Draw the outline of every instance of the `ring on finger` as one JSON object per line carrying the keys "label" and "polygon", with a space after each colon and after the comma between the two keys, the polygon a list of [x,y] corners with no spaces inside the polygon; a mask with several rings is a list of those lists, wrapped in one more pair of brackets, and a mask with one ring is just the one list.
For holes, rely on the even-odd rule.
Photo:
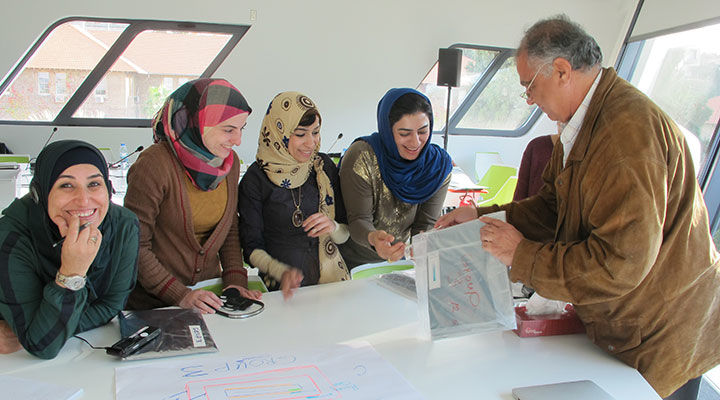
{"label": "ring on finger", "polygon": [[97,244],[98,241],[98,237],[96,236],[91,236],[89,239],[89,241],[93,243],[93,244]]}

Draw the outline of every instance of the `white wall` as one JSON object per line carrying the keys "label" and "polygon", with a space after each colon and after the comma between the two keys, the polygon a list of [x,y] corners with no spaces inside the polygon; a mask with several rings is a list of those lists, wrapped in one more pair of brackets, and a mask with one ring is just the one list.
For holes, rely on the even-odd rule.
{"label": "white wall", "polygon": [[[292,0],[240,1],[205,0],[201,3],[178,0],[128,0],[111,2],[94,0],[38,1],[26,6],[16,0],[13,7],[4,7],[4,20],[0,27],[0,74],[8,71],[43,30],[54,21],[69,16],[169,19],[225,23],[249,23],[250,9],[257,9],[257,20],[215,75],[227,78],[242,91],[255,111],[248,121],[243,144],[235,149],[246,162],[254,160],[260,123],[268,102],[277,93],[284,90],[297,90],[305,93],[317,103],[323,116],[324,150],[341,131],[345,136],[334,149],[346,148],[354,138],[371,133],[376,127],[375,115],[377,102],[389,87],[415,87],[436,59],[438,48],[457,43],[467,43],[514,47],[525,29],[538,19],[564,12],[585,27],[596,38],[603,49],[607,65],[613,64],[635,8],[636,1],[618,0],[575,0],[517,1],[511,2],[452,0],[443,1],[413,0],[347,2],[335,0],[303,2]],[[555,126],[545,119],[530,135],[516,139],[451,136],[449,151],[464,169],[472,171],[475,151],[500,151],[507,163],[518,164],[525,145],[534,135],[551,133]],[[81,138],[102,147],[117,148],[122,140],[131,148],[152,143],[150,129],[60,127],[56,138]],[[17,153],[37,154],[50,131],[50,127],[0,125],[0,141],[4,141]]]}
{"label": "white wall", "polygon": [[720,4],[715,0],[645,0],[640,14],[633,31],[631,40],[652,35],[658,32],[662,32],[675,27],[682,26],[693,25],[707,21],[714,20],[716,24],[720,16]]}

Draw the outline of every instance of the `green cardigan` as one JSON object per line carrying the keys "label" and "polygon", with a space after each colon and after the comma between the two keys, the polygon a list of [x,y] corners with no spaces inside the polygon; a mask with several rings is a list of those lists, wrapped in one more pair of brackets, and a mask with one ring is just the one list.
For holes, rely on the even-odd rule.
{"label": "green cardigan", "polygon": [[3,216],[0,220],[0,315],[12,328],[24,348],[29,352],[41,358],[54,358],[68,339],[75,334],[107,323],[123,308],[130,292],[136,283],[139,235],[138,219],[131,211],[111,203],[106,216],[100,227],[102,241],[96,257],[87,273],[87,284],[82,290],[74,291],[58,286],[55,282],[55,276],[60,264],[61,248],[53,249],[50,243],[56,239],[46,225],[49,220],[40,214],[42,207],[37,206],[28,196],[16,200],[3,211]]}

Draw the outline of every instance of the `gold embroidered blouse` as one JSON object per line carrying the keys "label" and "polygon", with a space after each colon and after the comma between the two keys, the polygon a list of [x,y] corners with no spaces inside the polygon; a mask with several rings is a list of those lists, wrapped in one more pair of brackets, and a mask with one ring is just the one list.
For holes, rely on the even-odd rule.
{"label": "gold embroidered blouse", "polygon": [[394,236],[397,241],[406,241],[414,234],[431,229],[440,214],[450,180],[449,173],[442,185],[430,199],[421,204],[409,204],[395,197],[383,181],[375,154],[370,144],[364,141],[357,141],[350,146],[343,158],[340,168],[340,179],[342,192],[347,214],[351,238],[341,249],[349,268],[366,263],[382,261],[367,240],[368,233],[375,230],[383,230]]}

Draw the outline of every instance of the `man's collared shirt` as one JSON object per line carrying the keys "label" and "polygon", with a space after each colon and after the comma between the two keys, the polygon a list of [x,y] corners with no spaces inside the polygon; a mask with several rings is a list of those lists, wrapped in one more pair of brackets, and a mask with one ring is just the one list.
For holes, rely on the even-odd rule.
{"label": "man's collared shirt", "polygon": [[573,147],[593,95],[600,81],[603,72],[601,70],[598,74],[591,87],[582,102],[569,121],[564,125],[560,136],[560,140],[563,146],[563,168],[565,165],[569,154]]}

